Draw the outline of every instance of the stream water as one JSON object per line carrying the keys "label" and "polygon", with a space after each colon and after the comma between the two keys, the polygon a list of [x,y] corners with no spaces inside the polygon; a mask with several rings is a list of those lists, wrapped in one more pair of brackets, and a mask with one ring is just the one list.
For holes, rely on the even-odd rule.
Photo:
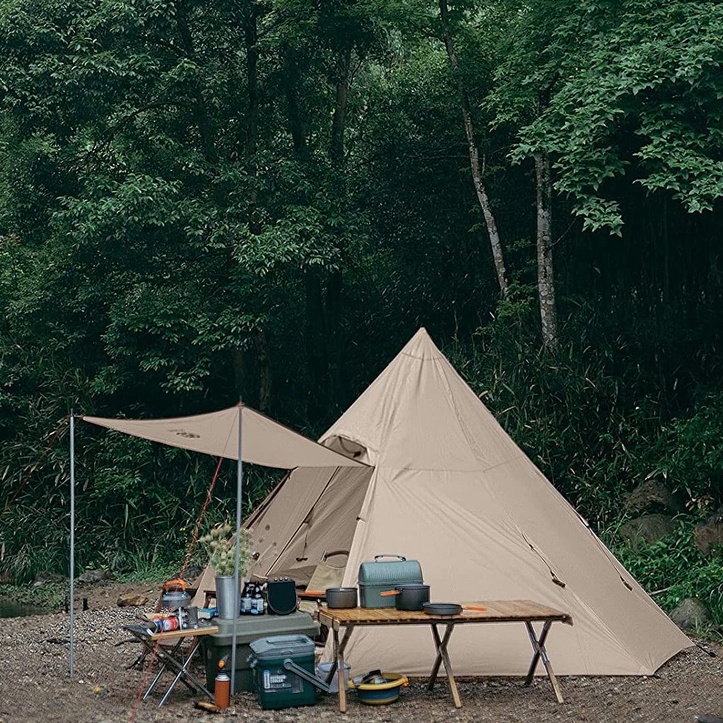
{"label": "stream water", "polygon": [[20,616],[44,614],[50,612],[50,611],[44,608],[22,604],[19,604],[13,601],[1,598],[0,599],[0,618],[20,617]]}

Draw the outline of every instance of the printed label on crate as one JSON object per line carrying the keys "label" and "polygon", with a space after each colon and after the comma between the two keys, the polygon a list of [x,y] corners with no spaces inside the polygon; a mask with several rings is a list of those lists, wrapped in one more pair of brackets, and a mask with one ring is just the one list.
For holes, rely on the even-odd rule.
{"label": "printed label on crate", "polygon": [[265,692],[276,693],[298,693],[302,691],[303,687],[303,680],[294,674],[290,674],[281,667],[276,669],[265,669],[262,673],[262,685]]}

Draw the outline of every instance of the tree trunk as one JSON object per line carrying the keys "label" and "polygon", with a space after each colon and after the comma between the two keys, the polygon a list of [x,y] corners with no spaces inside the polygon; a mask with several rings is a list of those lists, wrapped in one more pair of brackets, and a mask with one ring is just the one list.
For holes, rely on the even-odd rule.
{"label": "tree trunk", "polygon": [[479,157],[479,152],[475,139],[469,97],[459,74],[459,65],[449,25],[447,0],[439,0],[440,16],[445,47],[457,84],[461,100],[463,121],[468,147],[468,151],[474,187],[489,236],[492,254],[499,287],[503,296],[507,294],[508,286],[503,251],[497,226],[487,192],[483,180]]}
{"label": "tree trunk", "polygon": [[[337,264],[329,273],[327,281],[326,298],[326,312],[328,367],[328,396],[330,404],[336,406],[340,398],[341,386],[342,354],[343,345],[341,332],[343,279],[341,264]],[[332,130],[329,157],[333,166],[343,180],[345,161],[345,131],[351,73],[352,48],[348,47],[339,57],[335,105],[332,123]],[[342,194],[346,194],[346,185],[342,183],[339,189]],[[338,251],[341,256],[344,252],[343,245],[340,241]]]}
{"label": "tree trunk", "polygon": [[[199,134],[201,147],[205,159],[212,164],[218,160],[212,135],[211,127],[202,90],[198,83],[193,81],[191,94],[193,98],[192,112]],[[195,59],[195,48],[187,17],[183,3],[178,3],[175,14],[177,27],[185,55],[189,58]]]}
{"label": "tree trunk", "polygon": [[554,283],[551,226],[551,188],[550,163],[548,154],[535,155],[536,185],[537,231],[538,292],[540,309],[542,337],[544,348],[555,349],[558,344],[557,316]]}
{"label": "tree trunk", "polygon": [[[306,412],[310,419],[317,419],[326,412],[328,370],[326,348],[326,312],[323,295],[322,284],[318,270],[312,267],[305,267],[303,271],[305,314],[305,360],[309,392]],[[291,49],[286,49],[284,60],[284,86],[289,124],[296,159],[302,167],[310,161],[310,154],[307,136],[307,126],[298,89],[300,84],[299,69],[302,65],[300,58]]]}
{"label": "tree trunk", "polygon": [[243,17],[243,23],[246,54],[247,96],[247,111],[245,149],[247,159],[251,159],[255,156],[257,145],[257,134],[259,109],[258,98],[258,40],[257,21],[258,13],[255,4],[251,2],[244,8]]}
{"label": "tree trunk", "polygon": [[[243,140],[244,161],[250,175],[255,176],[257,171],[256,166],[257,139],[259,110],[258,93],[258,32],[257,28],[258,10],[255,2],[246,2],[243,7],[241,21],[243,27],[246,58],[246,103],[245,132]],[[262,230],[262,225],[257,207],[257,193],[255,187],[248,191],[249,213],[248,219],[250,232],[258,236]]]}
{"label": "tree trunk", "polygon": [[283,74],[284,84],[284,91],[286,99],[289,125],[295,156],[302,165],[309,161],[309,152],[307,140],[307,128],[299,95],[299,87],[300,83],[299,70],[301,59],[289,49],[285,49],[284,58],[284,70]]}
{"label": "tree trunk", "polygon": [[[341,334],[343,273],[339,265],[326,273],[314,268],[305,268],[304,274],[306,313],[306,357],[310,394],[307,412],[310,418],[316,419],[328,415],[331,406],[338,401],[341,384],[341,359],[343,346]],[[344,181],[346,116],[351,77],[352,46],[340,51],[337,59],[335,96],[328,152],[329,160],[338,180],[333,190],[342,201],[346,193]],[[310,160],[307,136],[307,129],[297,91],[298,63],[288,51],[285,60],[285,89],[290,129],[296,157],[301,164]],[[343,245],[340,240],[338,247],[339,254],[343,253]]]}
{"label": "tree trunk", "polygon": [[325,311],[323,301],[321,284],[316,269],[306,269],[304,276],[306,305],[306,360],[308,373],[310,394],[307,409],[308,415],[313,419],[317,419],[325,414],[327,403],[327,388],[328,372],[326,348],[327,337],[326,332]]}
{"label": "tree trunk", "polygon": [[268,413],[270,407],[272,386],[272,380],[269,355],[269,347],[267,334],[264,329],[259,329],[256,338],[256,345],[258,365],[259,383],[259,409],[261,412]]}
{"label": "tree trunk", "polygon": [[330,148],[330,157],[332,164],[338,167],[342,166],[344,162],[344,141],[345,123],[349,90],[351,61],[351,46],[342,52],[338,60],[336,94],[334,111],[332,121],[332,130]]}
{"label": "tree trunk", "polygon": [[[256,174],[256,159],[259,109],[258,90],[258,25],[259,9],[256,3],[251,0],[243,4],[238,21],[243,30],[246,61],[246,70],[245,125],[243,135],[238,138],[238,144],[243,150],[243,161],[251,176]],[[266,332],[263,328],[256,328],[253,340],[254,344],[246,354],[255,354],[258,390],[258,407],[263,412],[268,411],[271,402],[272,390],[272,378],[269,357],[269,347]],[[255,235],[262,234],[263,228],[256,205],[257,201],[256,191],[252,188],[248,193],[249,208],[248,223],[250,232]],[[244,352],[239,352],[240,356],[244,357]]]}

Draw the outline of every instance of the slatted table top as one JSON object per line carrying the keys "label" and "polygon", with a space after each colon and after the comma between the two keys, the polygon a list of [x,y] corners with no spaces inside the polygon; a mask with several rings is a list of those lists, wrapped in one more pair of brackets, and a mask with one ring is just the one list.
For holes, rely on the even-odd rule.
{"label": "slatted table top", "polygon": [[379,625],[452,623],[456,624],[477,622],[559,621],[568,624],[572,624],[572,618],[569,614],[530,600],[491,600],[459,603],[463,606],[485,607],[485,610],[463,610],[460,614],[451,616],[431,615],[423,611],[401,611],[394,608],[372,608],[330,609],[323,605],[319,606],[314,616],[324,625]]}

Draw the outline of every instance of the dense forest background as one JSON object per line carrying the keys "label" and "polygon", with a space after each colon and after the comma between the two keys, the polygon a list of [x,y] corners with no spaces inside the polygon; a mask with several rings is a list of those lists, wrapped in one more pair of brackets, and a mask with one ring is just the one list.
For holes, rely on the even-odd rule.
{"label": "dense forest background", "polygon": [[[695,549],[691,529],[720,508],[723,478],[723,5],[717,2],[631,0],[22,0],[0,0],[0,377],[0,570],[21,582],[44,570],[67,573],[68,413],[138,417],[178,416],[229,407],[240,399],[313,437],[319,436],[423,325],[498,419],[561,492],[611,544],[630,509],[625,500],[647,479],[664,486],[678,507],[678,530],[658,544],[620,553],[648,588],[672,588],[670,603],[691,592],[721,603],[721,566]],[[181,559],[217,462],[79,425],[78,430],[78,550],[80,566],[114,569]],[[233,467],[222,466],[211,517],[222,517],[235,484]],[[248,510],[278,475],[248,468]]]}

